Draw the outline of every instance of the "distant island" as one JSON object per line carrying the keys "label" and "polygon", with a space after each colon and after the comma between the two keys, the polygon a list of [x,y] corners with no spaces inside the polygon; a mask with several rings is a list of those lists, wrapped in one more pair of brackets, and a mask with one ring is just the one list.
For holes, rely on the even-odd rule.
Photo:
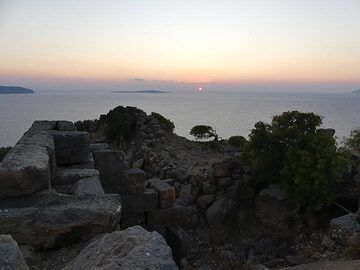
{"label": "distant island", "polygon": [[32,90],[27,88],[15,86],[0,86],[0,94],[31,94],[36,93]]}
{"label": "distant island", "polygon": [[112,91],[112,93],[144,93],[151,94],[166,93],[172,93],[167,91],[153,90],[140,90],[138,91]]}
{"label": "distant island", "polygon": [[352,93],[360,94],[360,89],[353,91]]}

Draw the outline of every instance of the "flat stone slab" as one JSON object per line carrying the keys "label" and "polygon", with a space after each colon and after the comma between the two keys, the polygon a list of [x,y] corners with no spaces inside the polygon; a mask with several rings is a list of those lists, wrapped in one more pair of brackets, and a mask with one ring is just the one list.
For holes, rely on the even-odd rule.
{"label": "flat stone slab", "polygon": [[26,263],[16,241],[10,236],[12,235],[0,235],[0,269],[8,270],[28,270],[30,269]]}
{"label": "flat stone slab", "polygon": [[117,231],[106,235],[90,244],[84,249],[80,253],[77,257],[66,266],[63,270],[105,270],[109,269],[118,270],[178,270],[178,268],[173,260],[171,250],[167,245],[165,240],[158,232],[149,232],[139,226],[135,226],[121,231]]}
{"label": "flat stone slab", "polygon": [[44,133],[38,133],[27,132],[23,137],[7,155],[3,158],[0,168],[0,198],[15,197],[34,193],[34,192],[50,188],[51,173],[54,167],[54,146],[51,135]]}
{"label": "flat stone slab", "polygon": [[80,180],[74,184],[72,188],[71,193],[75,195],[99,195],[104,194],[104,191],[102,187],[98,176],[94,176],[92,177]]}
{"label": "flat stone slab", "polygon": [[58,168],[57,168],[55,176],[52,182],[53,187],[54,186],[59,185],[66,185],[71,184],[71,185],[82,179],[84,179],[95,176],[98,176],[99,174],[98,170],[92,169],[86,169],[68,168],[60,167]]}
{"label": "flat stone slab", "polygon": [[118,228],[121,212],[121,200],[119,195],[112,194],[104,195],[72,196],[54,193],[44,194],[43,195],[22,197],[21,199],[14,198],[0,201],[0,234],[11,234],[18,243],[22,245],[28,245],[38,249],[47,249],[70,244],[76,242],[86,241],[100,233],[110,232]]}

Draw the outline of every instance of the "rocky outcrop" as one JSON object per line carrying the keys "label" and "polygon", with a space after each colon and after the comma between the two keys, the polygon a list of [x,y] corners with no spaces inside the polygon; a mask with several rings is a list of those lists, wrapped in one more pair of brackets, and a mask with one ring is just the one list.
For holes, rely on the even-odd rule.
{"label": "rocky outcrop", "polygon": [[84,249],[80,253],[75,259],[66,266],[63,270],[90,270],[94,269],[103,270],[107,269],[120,270],[140,270],[144,269],[151,270],[174,270],[178,269],[172,258],[171,250],[167,245],[163,237],[155,231],[151,233],[139,226],[135,226],[122,231],[119,231],[108,234],[90,244]]}
{"label": "rocky outcrop", "polygon": [[121,212],[121,206],[120,197],[116,195],[80,196],[72,196],[53,193],[34,196],[24,197],[20,200],[14,199],[9,199],[1,201],[1,206],[2,212],[0,216],[0,233],[7,234],[11,234],[18,243],[32,246],[38,249],[46,249],[69,244],[76,242],[85,241],[100,233],[110,232],[118,228]]}
{"label": "rocky outcrop", "polygon": [[30,269],[26,263],[23,257],[22,253],[17,244],[15,240],[9,235],[0,235],[0,269],[8,270],[28,270]]}

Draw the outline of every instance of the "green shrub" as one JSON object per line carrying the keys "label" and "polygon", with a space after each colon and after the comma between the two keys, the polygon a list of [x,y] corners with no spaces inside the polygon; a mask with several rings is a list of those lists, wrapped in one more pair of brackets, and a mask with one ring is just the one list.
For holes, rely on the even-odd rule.
{"label": "green shrub", "polygon": [[109,141],[113,143],[119,144],[123,141],[130,141],[136,134],[136,120],[123,106],[119,106],[110,111],[104,118],[106,127],[105,130],[106,136]]}
{"label": "green shrub", "polygon": [[190,131],[190,135],[194,136],[197,140],[214,138],[214,140],[218,140],[218,136],[216,132],[211,126],[201,125],[195,125]]}
{"label": "green shrub", "polygon": [[12,148],[13,147],[1,147],[0,150],[0,163],[5,156]]}
{"label": "green shrub", "polygon": [[175,127],[174,123],[160,114],[152,111],[151,116],[155,118],[159,121],[160,125],[164,127],[167,130],[173,132],[173,131]]}
{"label": "green shrub", "polygon": [[352,131],[349,138],[347,140],[346,138],[345,144],[348,149],[352,151],[359,152],[360,152],[360,129],[356,129]]}
{"label": "green shrub", "polygon": [[239,135],[237,136],[231,136],[228,140],[228,142],[230,145],[239,149],[243,149],[246,142],[246,140],[243,136],[239,136]]}
{"label": "green shrub", "polygon": [[335,196],[335,190],[341,178],[341,172],[344,160],[337,150],[335,139],[327,133],[316,131],[322,122],[322,118],[314,113],[303,113],[295,111],[289,111],[273,117],[271,124],[260,122],[256,123],[254,128],[249,135],[250,139],[243,158],[252,168],[253,173],[259,183],[268,184],[280,184],[286,192],[288,197],[300,205],[307,205],[317,208],[327,204],[331,203]]}

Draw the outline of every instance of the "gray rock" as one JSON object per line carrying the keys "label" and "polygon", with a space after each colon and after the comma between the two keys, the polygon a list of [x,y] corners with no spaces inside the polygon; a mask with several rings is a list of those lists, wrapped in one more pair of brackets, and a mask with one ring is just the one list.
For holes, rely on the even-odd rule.
{"label": "gray rock", "polygon": [[230,227],[233,222],[231,222],[231,216],[236,213],[235,209],[236,207],[235,203],[231,200],[225,198],[221,198],[213,203],[207,210],[206,214],[208,222],[209,227],[211,231],[212,236],[215,243],[220,244],[226,242],[232,234]]}
{"label": "gray rock", "polygon": [[146,217],[145,213],[140,213],[142,214],[130,215],[125,215],[123,214],[121,218],[121,226],[120,226],[122,230],[128,228],[128,227],[132,227],[138,225],[142,226],[146,226]]}
{"label": "gray rock", "polygon": [[75,169],[71,168],[59,167],[56,171],[56,173],[52,183],[53,186],[62,185],[66,185],[73,184],[80,180],[99,175],[98,171],[94,169]]}
{"label": "gray rock", "polygon": [[132,194],[142,194],[145,190],[145,183],[146,173],[139,169],[127,169],[122,174],[118,175],[101,175],[101,182],[104,189],[106,193]]}
{"label": "gray rock", "polygon": [[110,148],[108,144],[106,143],[94,143],[90,144],[90,151],[93,152],[102,151],[106,151],[110,150]]}
{"label": "gray rock", "polygon": [[5,234],[11,234],[18,243],[22,245],[29,245],[35,248],[46,249],[70,244],[76,242],[86,241],[100,233],[110,232],[117,228],[119,223],[121,212],[121,201],[119,195],[71,196],[51,193],[34,196],[29,196],[18,199],[14,198],[1,201],[0,229],[0,233]]}
{"label": "gray rock", "polygon": [[162,208],[167,208],[174,205],[176,196],[174,187],[169,185],[168,183],[157,178],[153,178],[148,180],[149,184],[149,187],[152,188],[158,192],[159,198],[159,207]]}
{"label": "gray rock", "polygon": [[97,151],[93,152],[94,161],[95,163],[95,168],[100,171],[100,175],[118,175],[128,168],[127,164],[125,162],[123,154],[121,151],[114,151],[116,150],[109,151],[105,151],[101,150],[103,151]]}
{"label": "gray rock", "polygon": [[36,253],[33,247],[25,245],[21,245],[23,246],[19,246],[20,249],[22,253],[24,259],[28,266],[32,267],[38,264],[41,259],[40,258]]}
{"label": "gray rock", "polygon": [[184,258],[189,254],[191,249],[193,246],[193,240],[190,236],[182,227],[175,225],[176,226],[171,226],[166,229],[166,240],[168,244],[171,248],[172,249],[175,260],[178,264],[180,264],[180,260]]}
{"label": "gray rock", "polygon": [[193,212],[191,208],[190,207],[186,207],[175,205],[173,207],[151,211],[147,213],[148,221],[148,225],[151,227],[165,227],[173,225],[188,225],[192,223],[193,219]]}
{"label": "gray rock", "polygon": [[28,270],[30,269],[26,263],[24,259],[21,251],[18,246],[18,245],[11,236],[12,235],[0,235],[0,269],[8,270]]}
{"label": "gray rock", "polygon": [[359,225],[354,214],[348,214],[346,215],[331,219],[330,222],[330,229],[333,230],[342,230],[348,233],[354,233],[359,226]]}
{"label": "gray rock", "polygon": [[133,215],[143,213],[150,211],[155,210],[158,208],[158,194],[155,190],[151,189],[145,189],[144,193],[138,194],[123,195],[121,196],[122,202],[122,213],[126,215]]}
{"label": "gray rock", "polygon": [[34,192],[50,188],[50,183],[53,159],[52,161],[51,156],[53,149],[53,142],[51,137],[47,134],[36,134],[28,132],[23,137],[10,152],[6,155],[2,161],[0,169],[0,196],[1,198],[21,196],[34,193]]}
{"label": "gray rock", "polygon": [[56,160],[58,165],[74,164],[79,163],[85,163],[89,161],[90,151],[90,135],[86,132],[76,131],[72,132],[68,131],[69,132],[58,132],[54,133],[55,150],[56,154]]}
{"label": "gray rock", "polygon": [[99,195],[104,194],[104,191],[102,187],[98,176],[94,176],[92,177],[80,180],[74,184],[72,188],[71,193],[75,195]]}
{"label": "gray rock", "polygon": [[73,122],[69,121],[68,121],[61,120],[56,122],[56,130],[61,131],[77,131],[77,129]]}
{"label": "gray rock", "polygon": [[124,270],[140,270],[144,269],[151,270],[177,270],[178,268],[172,258],[171,250],[167,245],[163,237],[155,231],[151,233],[139,226],[135,226],[122,231],[113,232],[104,236],[100,239],[93,242],[80,252],[81,253],[62,270],[99,270],[103,269]]}
{"label": "gray rock", "polygon": [[198,207],[206,209],[207,208],[214,202],[215,198],[216,197],[212,194],[202,194],[204,195],[200,195],[197,199],[197,205]]}
{"label": "gray rock", "polygon": [[56,128],[56,121],[38,120],[36,121],[34,121],[32,125],[31,130],[55,130]]}

